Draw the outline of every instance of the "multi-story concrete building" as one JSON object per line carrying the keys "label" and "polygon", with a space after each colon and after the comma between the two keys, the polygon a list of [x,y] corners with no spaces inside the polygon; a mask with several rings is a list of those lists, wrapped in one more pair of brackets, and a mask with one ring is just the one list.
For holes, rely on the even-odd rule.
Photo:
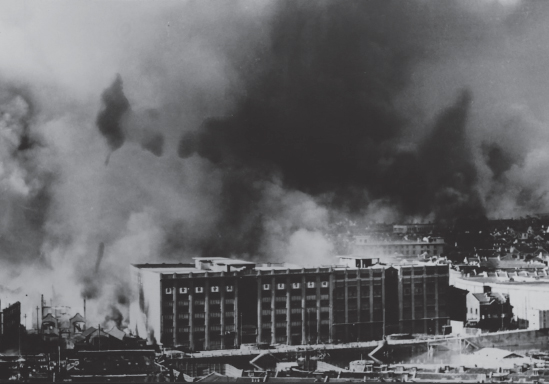
{"label": "multi-story concrete building", "polygon": [[374,255],[413,256],[419,256],[425,254],[429,256],[438,255],[436,256],[443,254],[445,243],[442,238],[430,238],[411,240],[401,239],[403,240],[376,240],[371,238],[370,236],[365,235],[363,236],[355,236],[354,252],[363,252]]}
{"label": "multi-story concrete building", "polygon": [[340,257],[340,264],[310,268],[289,264],[260,264],[224,258],[195,258],[195,264],[144,264],[132,266],[134,300],[130,307],[130,327],[141,336],[145,336],[167,345],[182,345],[196,350],[234,348],[243,343],[297,344],[379,340],[386,334],[406,332],[425,333],[439,333],[448,320],[445,297],[448,286],[448,265],[407,265],[391,266],[379,264],[377,260],[352,256]]}

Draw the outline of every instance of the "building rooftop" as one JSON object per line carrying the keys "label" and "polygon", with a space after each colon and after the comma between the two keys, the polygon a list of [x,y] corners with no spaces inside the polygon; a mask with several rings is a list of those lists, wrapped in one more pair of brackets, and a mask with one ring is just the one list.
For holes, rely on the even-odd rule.
{"label": "building rooftop", "polygon": [[205,257],[194,257],[193,260],[200,262],[205,262],[209,261],[216,264],[221,265],[255,265],[256,263],[248,261],[243,260],[233,259],[222,257],[215,257],[211,258]]}
{"label": "building rooftop", "polygon": [[132,264],[134,268],[165,275],[174,274],[204,274],[208,272],[231,272],[246,271],[248,273],[272,271],[278,273],[288,270],[293,271],[318,269],[348,270],[357,269],[386,269],[392,267],[398,269],[402,268],[419,267],[426,265],[436,265],[434,264],[428,264],[417,261],[412,262],[408,261],[404,264],[392,263],[381,263],[382,258],[367,257],[356,255],[350,255],[346,256],[338,256],[334,257],[334,263],[329,265],[312,265],[308,266],[289,263],[258,263],[242,260],[219,257],[210,258],[202,257],[193,258],[195,262],[194,264],[187,263],[171,264],[164,263],[160,264]]}
{"label": "building rooftop", "polygon": [[200,272],[207,272],[205,271],[197,270],[194,265],[190,266],[170,266],[163,264],[133,264],[134,267],[139,269],[161,274],[178,273],[186,273],[193,272],[191,273]]}

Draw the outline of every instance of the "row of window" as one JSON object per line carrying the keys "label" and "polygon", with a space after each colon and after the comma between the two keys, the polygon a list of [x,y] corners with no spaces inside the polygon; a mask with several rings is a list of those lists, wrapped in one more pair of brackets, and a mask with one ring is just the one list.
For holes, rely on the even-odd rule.
{"label": "row of window", "polygon": [[[281,290],[285,289],[286,288],[286,284],[282,283],[278,283],[277,285],[276,283],[276,289]],[[314,288],[316,287],[316,283],[314,282],[307,282],[306,287],[309,288]],[[298,289],[301,287],[301,283],[292,283],[291,285],[292,289]],[[327,281],[322,281],[320,287],[325,288],[329,287],[329,282]],[[263,290],[270,290],[271,288],[271,284],[263,284]]]}
{"label": "row of window", "polygon": [[[287,322],[283,321],[281,322],[275,322],[275,328],[286,328],[287,326]],[[302,327],[303,322],[299,321],[293,321],[289,323],[291,327]],[[261,328],[266,329],[273,327],[271,322],[264,322],[261,324]],[[320,324],[325,325],[326,325],[330,324],[329,320],[322,319],[321,321],[320,319]]]}
{"label": "row of window", "polygon": [[[193,327],[193,332],[205,332],[206,328],[205,326],[200,326],[196,327]],[[190,327],[180,327],[182,328],[178,328],[178,332],[181,333],[186,333],[190,332]],[[228,326],[225,326],[225,332],[234,332],[235,329],[233,324]],[[212,325],[214,326],[210,326],[210,331],[217,331],[221,330],[221,326],[219,325]],[[164,330],[165,333],[171,333],[173,332],[173,328],[171,327],[166,327]]]}
{"label": "row of window", "polygon": [[[280,314],[286,314],[288,310],[289,309],[290,309],[290,313],[303,313],[301,312],[308,309],[304,308],[277,308],[276,310],[275,308],[275,313]],[[308,308],[309,310],[314,309],[320,308],[320,312],[329,312],[331,308],[327,307],[316,307],[312,308]],[[262,314],[270,314],[273,310],[269,308],[264,308],[266,309],[262,309]]]}
{"label": "row of window", "polygon": [[[185,294],[189,293],[189,288],[185,287],[182,287],[178,289],[180,294]],[[211,286],[210,288],[211,292],[219,292],[220,288],[219,286]],[[205,288],[201,287],[195,287],[195,293],[203,293]],[[174,290],[174,288],[166,288],[165,291],[166,294],[173,294]],[[233,286],[226,286],[226,292],[233,292]]]}
{"label": "row of window", "polygon": [[[212,305],[219,305],[223,302],[220,300],[212,299],[214,300],[209,300],[209,304]],[[205,300],[193,300],[192,302],[195,306],[198,305],[205,305]],[[189,300],[179,300],[178,303],[179,306],[185,306],[189,305]],[[234,303],[234,299],[225,299],[224,301],[226,305],[233,305]],[[174,303],[169,301],[168,301],[165,303],[169,306],[170,306]]]}

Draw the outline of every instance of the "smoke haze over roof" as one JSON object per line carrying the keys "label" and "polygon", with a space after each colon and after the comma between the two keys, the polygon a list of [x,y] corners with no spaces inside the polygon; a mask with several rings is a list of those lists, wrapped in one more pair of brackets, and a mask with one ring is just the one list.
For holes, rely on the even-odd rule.
{"label": "smoke haze over roof", "polygon": [[[94,299],[105,298],[104,312],[120,314],[112,309],[125,304],[128,263],[187,260],[193,256],[229,256],[329,263],[334,248],[324,234],[331,220],[344,216],[391,220],[414,218],[449,222],[459,216],[509,216],[549,210],[544,164],[549,161],[547,121],[549,50],[541,39],[549,33],[549,3],[513,1],[269,1],[246,1],[226,3],[210,1],[118,2],[56,2],[22,1],[5,4],[0,15],[0,47],[5,54],[0,59],[0,184],[3,189],[0,227],[1,263],[6,286],[23,287],[33,294],[54,288],[77,306],[82,295],[88,297],[90,314]],[[97,263],[98,244],[104,243],[101,262]],[[107,168],[103,160],[116,149]]]}

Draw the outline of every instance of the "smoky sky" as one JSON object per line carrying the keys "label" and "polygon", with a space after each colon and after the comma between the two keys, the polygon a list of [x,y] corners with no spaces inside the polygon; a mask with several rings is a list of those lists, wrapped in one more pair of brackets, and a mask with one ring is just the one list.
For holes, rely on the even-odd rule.
{"label": "smoky sky", "polygon": [[[281,2],[272,24],[269,44],[258,52],[254,62],[242,66],[249,74],[244,95],[238,98],[237,105],[231,116],[208,118],[197,130],[183,135],[179,147],[179,154],[183,159],[195,153],[210,160],[230,173],[234,168],[274,170],[280,174],[285,185],[315,196],[330,194],[330,204],[342,203],[356,208],[366,206],[371,198],[387,198],[407,215],[426,215],[435,211],[437,219],[445,220],[460,212],[477,210],[483,215],[483,208],[475,190],[476,172],[466,136],[468,108],[474,96],[470,90],[456,91],[455,100],[449,99],[447,109],[439,112],[440,116],[426,129],[430,131],[414,151],[405,151],[399,148],[400,138],[407,125],[407,118],[396,106],[395,100],[409,83],[412,72],[419,61],[429,59],[427,43],[436,41],[436,24],[421,12],[421,3],[399,4],[388,2],[323,3],[308,7],[303,3]],[[357,188],[371,192],[369,196],[354,196]],[[226,195],[239,194],[238,190],[228,186]],[[464,25],[457,25],[456,32],[463,32]]]}
{"label": "smoky sky", "polygon": [[[117,284],[126,284],[128,263],[189,260],[194,256],[208,255],[303,262],[332,262],[333,250],[328,234],[334,221],[361,219],[375,221],[452,221],[460,217],[521,215],[549,209],[545,165],[549,160],[546,149],[549,53],[540,37],[549,34],[549,5],[518,0],[468,1],[236,1],[229,4],[211,1],[143,2],[76,3],[70,2],[43,3],[26,0],[9,5],[0,15],[0,49],[11,54],[0,56],[0,186],[2,190],[0,230],[1,264],[16,288],[31,280],[42,292],[55,283],[57,292],[89,297],[88,314],[104,299],[103,321],[112,304],[124,313],[130,294],[117,295]],[[115,152],[116,160],[104,167],[105,152]],[[103,243],[105,251],[98,264],[98,246]],[[29,278],[36,269],[43,273],[40,278]]]}

